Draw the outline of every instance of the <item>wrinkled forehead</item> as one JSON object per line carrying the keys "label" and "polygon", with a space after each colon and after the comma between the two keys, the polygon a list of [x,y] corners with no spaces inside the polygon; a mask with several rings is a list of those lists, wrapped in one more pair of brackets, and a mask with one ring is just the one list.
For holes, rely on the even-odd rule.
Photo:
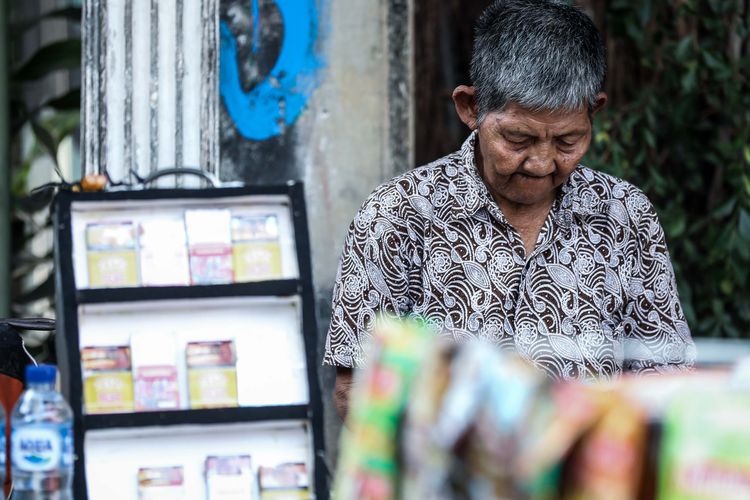
{"label": "wrinkled forehead", "polygon": [[591,126],[587,107],[575,110],[529,110],[515,103],[509,103],[500,111],[489,112],[485,117],[484,124],[489,127],[516,130],[520,132],[537,133],[552,133],[557,135],[579,131],[588,131]]}

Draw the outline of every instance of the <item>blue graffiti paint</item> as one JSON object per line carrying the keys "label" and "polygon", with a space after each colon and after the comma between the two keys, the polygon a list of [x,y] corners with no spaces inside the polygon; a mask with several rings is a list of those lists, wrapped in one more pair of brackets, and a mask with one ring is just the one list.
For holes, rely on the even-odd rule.
{"label": "blue graffiti paint", "polygon": [[261,34],[260,33],[260,23],[259,0],[252,0],[251,14],[253,25],[253,29],[252,50],[253,54],[257,54],[259,50]]}
{"label": "blue graffiti paint", "polygon": [[316,0],[275,0],[284,24],[284,38],[278,59],[267,77],[247,93],[242,88],[237,59],[237,44],[226,22],[221,22],[220,73],[220,92],[228,112],[241,135],[248,139],[262,141],[281,134],[285,128],[296,121],[317,85],[316,71],[322,66],[321,60],[316,56],[315,47],[318,35],[318,14],[315,4]]}

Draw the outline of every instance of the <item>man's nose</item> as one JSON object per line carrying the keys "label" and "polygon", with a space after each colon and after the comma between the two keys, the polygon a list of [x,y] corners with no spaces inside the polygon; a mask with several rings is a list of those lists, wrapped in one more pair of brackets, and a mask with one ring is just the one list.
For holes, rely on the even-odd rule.
{"label": "man's nose", "polygon": [[556,169],[554,152],[554,148],[550,144],[541,143],[535,145],[529,152],[529,156],[524,164],[522,173],[532,176],[537,176],[541,177],[554,173]]}

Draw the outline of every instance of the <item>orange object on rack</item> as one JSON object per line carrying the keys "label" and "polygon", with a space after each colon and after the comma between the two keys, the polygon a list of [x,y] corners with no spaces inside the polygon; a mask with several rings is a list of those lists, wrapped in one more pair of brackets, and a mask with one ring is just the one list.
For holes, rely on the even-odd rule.
{"label": "orange object on rack", "polygon": [[87,192],[97,192],[104,191],[108,183],[108,179],[106,175],[100,174],[90,174],[85,176],[84,176],[80,183],[82,191]]}

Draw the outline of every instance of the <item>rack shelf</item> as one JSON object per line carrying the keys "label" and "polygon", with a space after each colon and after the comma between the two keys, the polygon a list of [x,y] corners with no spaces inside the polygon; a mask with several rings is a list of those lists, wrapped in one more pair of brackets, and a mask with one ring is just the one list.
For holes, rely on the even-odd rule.
{"label": "rack shelf", "polygon": [[109,414],[84,415],[83,419],[86,430],[117,428],[126,428],[196,424],[209,424],[243,422],[281,421],[288,420],[302,420],[310,418],[310,408],[306,405],[287,405],[283,406],[247,407],[164,411]]}
{"label": "rack shelf", "polygon": [[300,280],[293,279],[212,285],[149,287],[82,289],[77,291],[77,304],[93,304],[150,301],[159,300],[172,300],[210,298],[217,298],[235,296],[249,297],[256,296],[287,297],[301,294],[304,289]]}

